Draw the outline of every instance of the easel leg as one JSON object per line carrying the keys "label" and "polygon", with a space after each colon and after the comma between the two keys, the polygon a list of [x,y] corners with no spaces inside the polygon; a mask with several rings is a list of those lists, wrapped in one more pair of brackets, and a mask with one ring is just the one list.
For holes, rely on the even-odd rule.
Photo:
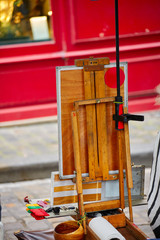
{"label": "easel leg", "polygon": [[85,214],[83,202],[83,196],[82,179],[81,169],[80,156],[79,138],[78,128],[78,124],[77,113],[78,112],[74,111],[71,113],[72,123],[72,129],[73,139],[74,157],[76,173],[76,182],[78,197],[78,203],[79,211],[83,221],[84,232],[86,235],[86,225]]}
{"label": "easel leg", "polygon": [[[125,142],[124,140],[125,144],[126,160],[126,167],[125,165],[126,171],[126,177],[128,193],[128,201],[129,209],[130,221],[134,222],[133,221],[133,216],[132,205],[131,190],[133,187],[132,171],[131,162],[130,147],[129,134],[128,123],[125,123],[124,126],[124,132]],[[124,108],[124,113],[127,113],[127,108]]]}
{"label": "easel leg", "polygon": [[120,198],[121,208],[124,209],[125,207],[124,192],[124,183],[123,168],[123,163],[122,152],[123,148],[122,143],[122,137],[123,131],[119,131],[117,132],[118,136],[118,143],[119,159],[119,186]]}
{"label": "easel leg", "polygon": [[124,124],[125,140],[125,144],[126,160],[126,177],[128,193],[128,203],[129,207],[130,221],[134,222],[133,221],[133,216],[132,207],[131,190],[133,188],[132,171],[131,163],[130,148],[129,135],[128,124],[126,123]]}

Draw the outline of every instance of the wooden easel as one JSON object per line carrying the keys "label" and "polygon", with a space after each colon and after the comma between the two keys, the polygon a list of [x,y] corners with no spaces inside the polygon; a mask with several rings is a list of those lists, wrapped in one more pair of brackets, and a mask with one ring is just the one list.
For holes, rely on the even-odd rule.
{"label": "wooden easel", "polygon": [[[98,239],[88,226],[90,219],[89,214],[98,211],[109,211],[112,209],[118,209],[115,214],[107,215],[103,216],[128,239],[138,239],[142,240],[147,238],[133,223],[132,205],[131,198],[131,189],[133,185],[129,141],[128,122],[124,123],[124,129],[119,131],[115,129],[115,122],[113,118],[115,111],[116,86],[108,84],[108,80],[111,81],[110,74],[115,68],[115,64],[110,64],[108,58],[100,58],[96,59],[90,58],[75,61],[76,66],[60,67],[57,68],[58,98],[59,134],[60,164],[59,169],[60,171],[58,176],[55,175],[55,181],[67,181],[68,186],[60,189],[54,189],[60,193],[54,199],[54,204],[57,205],[77,203],[80,216],[83,222],[84,230],[86,234],[86,239]],[[103,196],[104,187],[113,182],[114,183],[119,182],[119,197],[113,199]],[[124,100],[123,109],[127,114],[127,80],[126,76],[127,72],[127,63],[121,63],[121,69],[125,76],[124,81],[120,86],[122,96]],[[128,200],[130,219],[126,218],[123,209],[125,208],[124,187],[124,170],[125,170],[128,193]],[[72,190],[76,189],[77,193],[72,191],[72,193],[63,194],[63,192]]]}
{"label": "wooden easel", "polygon": [[[113,96],[106,97],[104,74],[104,65],[109,64],[109,58],[92,59],[77,60],[75,63],[77,67],[83,67],[84,86],[85,100],[75,101],[74,104],[74,111],[71,112],[72,126],[74,157],[76,173],[76,180],[78,199],[79,212],[83,220],[84,231],[87,232],[86,223],[84,216],[86,212],[99,211],[109,209],[114,209],[116,208],[121,209],[123,215],[123,209],[125,208],[124,193],[124,178],[123,171],[125,167],[128,193],[128,201],[130,217],[130,221],[133,222],[133,218],[131,196],[131,188],[133,187],[131,163],[130,153],[129,138],[128,124],[124,123],[124,130],[118,131],[114,140],[118,142],[117,148],[118,154],[118,174],[110,174],[108,141],[108,132],[112,126],[107,126],[107,118],[111,117],[106,113],[110,105],[114,110],[114,105],[115,97]],[[109,181],[119,179],[119,199],[117,200],[108,201],[84,204],[83,197],[83,191],[82,184],[86,182],[101,181]],[[80,133],[79,120],[80,108],[85,106],[86,114],[86,125],[87,131],[88,153],[89,177],[82,177],[82,170],[80,148]],[[120,216],[116,215],[114,222],[120,220]],[[127,113],[127,108],[125,108],[123,112]],[[124,226],[126,225],[126,221],[124,221]],[[146,239],[142,237],[141,239]]]}

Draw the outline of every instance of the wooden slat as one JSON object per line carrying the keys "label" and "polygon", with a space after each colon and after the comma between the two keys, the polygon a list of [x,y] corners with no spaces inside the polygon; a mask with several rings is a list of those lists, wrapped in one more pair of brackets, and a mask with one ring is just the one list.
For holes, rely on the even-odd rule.
{"label": "wooden slat", "polygon": [[[66,204],[77,203],[78,201],[78,196],[76,195],[72,196],[70,196],[56,197],[54,199],[54,205],[61,205]],[[101,194],[99,193],[97,194],[91,194],[83,195],[83,201],[85,202],[100,201],[101,199]]]}
{"label": "wooden slat", "polygon": [[126,221],[125,214],[123,213],[118,213],[120,214],[110,215],[104,216],[105,219],[109,222],[116,228],[121,227],[125,227],[126,225]]}
{"label": "wooden slat", "polygon": [[[133,216],[132,203],[131,190],[131,188],[128,188],[128,201],[129,211],[130,221],[133,222]],[[128,183],[128,180],[127,181]]]}
{"label": "wooden slat", "polygon": [[98,103],[96,104],[101,103],[106,103],[113,102],[115,101],[115,97],[104,97],[102,98],[92,99],[90,100],[91,99],[87,100],[76,101],[74,102],[75,110],[78,110],[79,106],[88,105],[94,104]]}
{"label": "wooden slat", "polygon": [[78,196],[76,195],[72,196],[68,196],[64,197],[66,196],[60,197],[55,197],[54,200],[54,205],[61,205],[66,204],[77,203],[78,201]]}
{"label": "wooden slat", "polygon": [[82,180],[81,165],[80,151],[79,140],[79,135],[78,118],[76,110],[71,113],[72,125],[72,130],[73,142],[74,154],[74,158],[76,173],[76,183],[78,198],[78,204],[79,212],[83,220],[84,233],[86,233],[86,221],[84,217],[85,213],[84,211],[83,198]]}
{"label": "wooden slat", "polygon": [[[74,170],[75,170],[74,163],[73,143],[72,138],[72,130],[71,117],[71,113],[74,109],[74,105],[73,104],[75,101],[84,100],[84,89],[83,72],[82,68],[81,70],[77,69],[78,70],[69,70],[61,71],[61,89],[60,87],[61,95],[61,100],[60,104],[61,108],[61,124],[62,146],[62,150],[63,175],[72,175]],[[88,163],[87,158],[88,160],[87,151],[87,146],[86,127],[85,122],[86,124],[86,119],[85,108],[83,107],[78,111],[80,112],[79,121],[81,131],[80,134],[80,143],[81,147],[80,149],[82,165],[82,173],[88,173]]]}
{"label": "wooden slat", "polygon": [[[124,126],[124,130],[125,142],[124,140],[125,147],[126,159],[125,163],[126,167],[125,165],[126,171],[126,178],[128,194],[128,199],[129,211],[130,219],[133,223],[133,218],[132,203],[131,192],[131,188],[133,188],[133,180],[132,175],[131,158],[130,149],[129,132],[128,123],[125,123]],[[127,108],[124,108],[124,113],[127,113]]]}
{"label": "wooden slat", "polygon": [[101,193],[96,193],[98,194],[93,194],[83,195],[84,199],[84,202],[96,201],[100,201],[101,199]]}
{"label": "wooden slat", "polygon": [[[104,218],[116,228],[123,227],[127,226],[126,225],[126,218],[124,212],[123,213],[120,209],[118,214],[108,215],[102,217]],[[89,224],[89,223],[92,219],[93,218],[88,218],[87,220],[87,224]]]}
{"label": "wooden slat", "polygon": [[[97,104],[96,106],[97,120],[97,126],[98,144],[99,162],[100,171],[101,175],[96,175],[97,177],[102,176],[103,176],[103,180],[107,180],[109,177],[108,158],[107,150],[108,152],[107,145],[107,133],[106,114],[106,104],[104,103],[100,104]],[[101,98],[105,97],[105,88],[104,75],[104,71],[95,71],[95,82],[96,94],[96,98]]]}
{"label": "wooden slat", "polygon": [[[86,108],[87,127],[87,133],[88,149],[88,153],[89,171],[89,176],[91,180],[95,179],[95,171],[96,173],[95,162],[99,161],[98,160],[97,149],[97,138],[96,119],[96,115],[95,106],[91,105],[87,105]],[[88,72],[84,71],[84,81],[85,95],[85,99],[94,99],[95,97],[94,75],[94,72]]]}
{"label": "wooden slat", "polygon": [[92,183],[93,182],[89,183],[85,183],[82,185],[83,189],[92,189],[96,188],[97,189],[102,187],[102,183],[100,182],[96,182]]}
{"label": "wooden slat", "polygon": [[[108,180],[115,180],[119,179],[119,174],[109,174]],[[85,182],[92,182],[92,179],[91,181],[89,177],[84,177],[81,179]],[[97,177],[96,180],[99,181],[103,181],[103,178],[101,177]],[[95,181],[94,179],[93,182]]]}
{"label": "wooden slat", "polygon": [[79,139],[79,135],[78,124],[77,113],[78,112],[74,111],[72,113],[71,111],[72,127],[73,142],[74,154],[74,160],[76,172],[76,182],[77,190],[78,194],[82,194],[83,190],[82,189],[82,181],[81,164],[80,152]]}
{"label": "wooden slat", "polygon": [[[133,188],[132,172],[131,163],[130,145],[129,134],[129,130],[128,123],[125,123],[124,126],[125,138],[125,142],[126,158],[126,171],[128,172],[126,172],[128,179],[128,186],[129,188]],[[124,108],[124,113],[127,113],[127,108]]]}
{"label": "wooden slat", "polygon": [[127,228],[132,233],[135,238],[139,240],[143,240],[148,239],[148,236],[141,231],[138,227],[139,226],[137,226],[130,221],[128,220],[130,219],[126,218]]}
{"label": "wooden slat", "polygon": [[120,208],[120,200],[113,200],[111,201],[100,202],[94,203],[85,204],[84,206],[85,212],[91,212],[105,210],[109,209]]}
{"label": "wooden slat", "polygon": [[90,66],[104,65],[108,65],[110,63],[110,59],[106,57],[104,58],[92,58],[92,57],[88,59],[76,59],[75,61],[75,65],[79,67],[91,65]]}
{"label": "wooden slat", "polygon": [[[76,190],[76,185],[74,184],[75,185],[60,186],[54,187],[54,192],[58,192],[71,191]],[[102,187],[102,186],[101,182],[96,182],[98,183],[88,183],[87,185],[85,182],[82,186],[83,190],[90,189],[97,189]]]}
{"label": "wooden slat", "polygon": [[[109,103],[107,105],[106,103],[107,115],[107,120],[106,118],[108,128],[107,129],[108,132],[107,137],[108,152],[109,166],[109,170],[114,170],[118,169],[119,165],[118,160],[118,150],[117,152],[118,146],[117,135],[117,131],[115,128],[115,122],[113,119],[113,114],[115,114],[115,104]],[[115,88],[111,88],[106,85],[105,90],[105,95],[108,97],[113,97],[117,95],[117,89]],[[124,98],[124,82],[120,87],[121,96]],[[105,74],[108,70],[110,69],[105,69]],[[112,78],[109,80],[112,81]],[[124,70],[124,68],[121,69]],[[116,158],[117,160],[117,161],[115,160]]]}
{"label": "wooden slat", "polygon": [[118,141],[118,145],[119,161],[119,189],[120,195],[121,209],[124,209],[125,207],[124,189],[124,181],[123,168],[124,170],[123,161],[123,146],[122,142],[123,140],[123,136],[124,132],[122,130],[118,130],[117,133]]}
{"label": "wooden slat", "polygon": [[76,190],[76,185],[68,185],[66,186],[62,186],[54,187],[54,192],[61,192],[68,191],[72,191]]}

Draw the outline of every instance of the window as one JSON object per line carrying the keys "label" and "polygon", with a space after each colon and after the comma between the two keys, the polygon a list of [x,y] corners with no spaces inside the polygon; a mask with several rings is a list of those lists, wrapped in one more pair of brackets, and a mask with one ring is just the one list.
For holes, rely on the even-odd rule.
{"label": "window", "polygon": [[0,44],[9,44],[27,42],[44,41],[53,39],[53,35],[51,25],[51,19],[52,13],[49,0],[0,0]]}

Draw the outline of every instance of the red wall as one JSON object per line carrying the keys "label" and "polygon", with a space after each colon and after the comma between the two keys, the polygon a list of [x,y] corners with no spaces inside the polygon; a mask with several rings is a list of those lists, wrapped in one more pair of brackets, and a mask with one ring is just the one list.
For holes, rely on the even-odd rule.
{"label": "red wall", "polygon": [[[99,57],[109,57],[111,62],[115,61],[115,34],[114,11],[114,0],[96,0],[52,0],[54,41],[45,42],[8,45],[0,46],[0,122],[27,118],[48,116],[56,114],[56,82],[55,67],[65,65],[74,65],[74,59],[85,58],[90,56]],[[139,111],[159,108],[155,103],[155,98],[156,94],[155,89],[160,82],[160,24],[160,9],[158,0],[141,0],[129,1],[121,0],[119,3],[119,20],[120,42],[120,61],[128,61],[129,111]]]}

